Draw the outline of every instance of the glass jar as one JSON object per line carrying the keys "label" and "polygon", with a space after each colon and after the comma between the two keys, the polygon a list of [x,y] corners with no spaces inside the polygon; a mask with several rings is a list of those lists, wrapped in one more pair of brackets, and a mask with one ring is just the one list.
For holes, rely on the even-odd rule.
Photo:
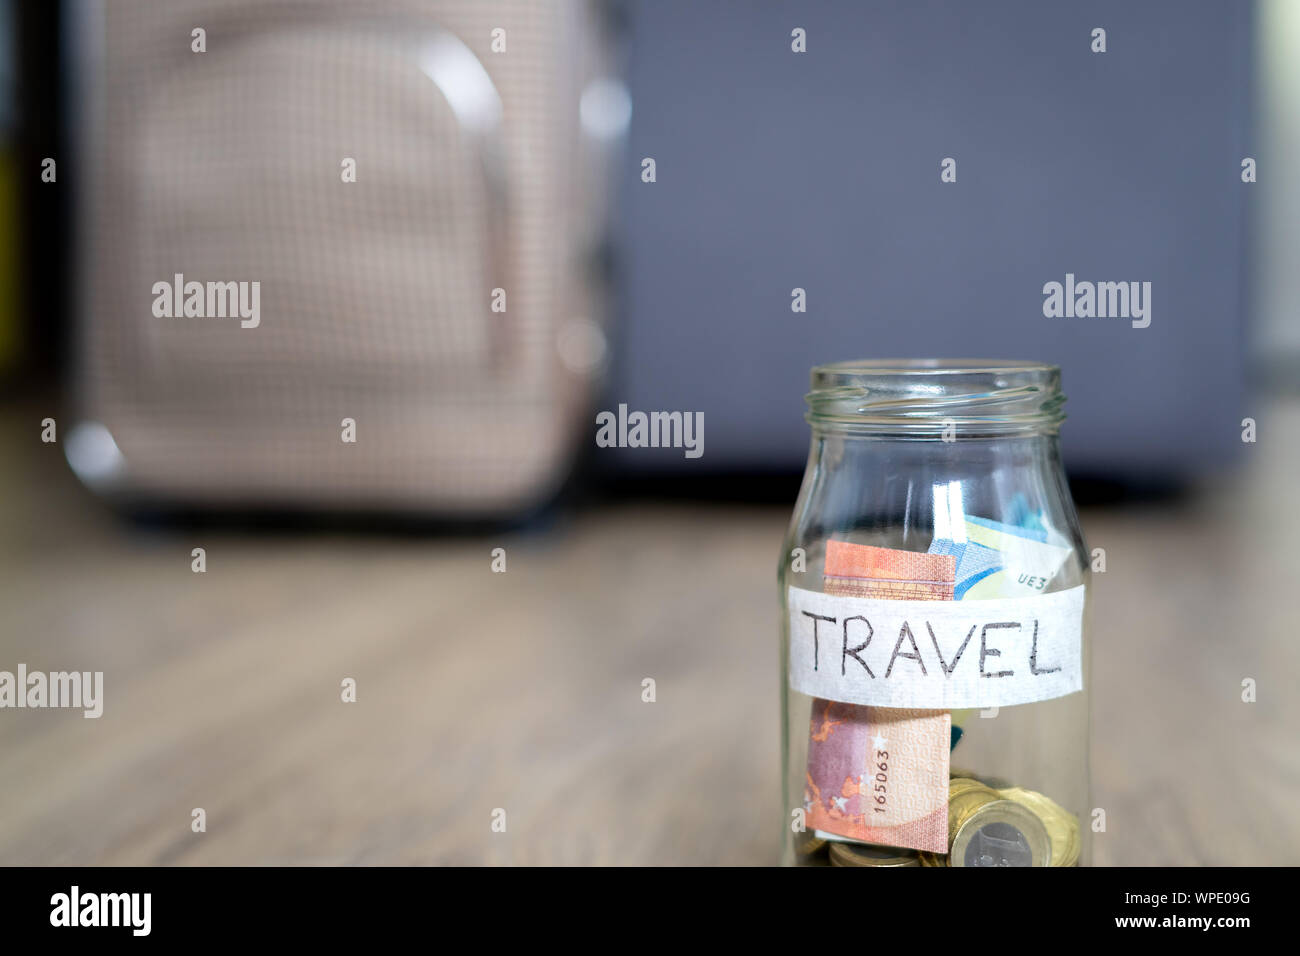
{"label": "glass jar", "polygon": [[1086,864],[1090,859],[1088,658],[1085,623],[1090,563],[1061,463],[1058,432],[1063,416],[1058,367],[1024,362],[958,361],[870,361],[830,364],[813,369],[807,417],[813,429],[810,456],[780,562],[784,864],[1016,866]]}

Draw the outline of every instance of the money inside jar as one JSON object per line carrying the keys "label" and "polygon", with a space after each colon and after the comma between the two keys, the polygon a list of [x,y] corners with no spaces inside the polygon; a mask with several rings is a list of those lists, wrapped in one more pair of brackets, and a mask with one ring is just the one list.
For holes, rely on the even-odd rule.
{"label": "money inside jar", "polygon": [[[805,800],[808,827],[828,834],[873,844],[941,852],[947,851],[948,756],[951,746],[950,713],[938,710],[880,708],[826,700],[813,701]],[[831,541],[826,548],[824,588],[829,593],[898,600],[951,601],[956,562],[952,556],[925,554]]]}
{"label": "money inside jar", "polygon": [[[809,862],[826,853],[832,866],[1074,866],[1079,861],[1078,819],[1040,792],[1013,785],[995,789],[969,771],[949,771],[949,753],[959,745],[962,725],[974,712],[891,708],[814,699],[810,729],[805,794],[806,819],[813,832],[802,854]],[[1068,546],[1050,542],[1047,533],[967,516],[959,532],[939,527],[927,554],[831,540],[827,544],[823,580],[825,593],[891,600],[979,600],[1041,593],[1069,553]],[[846,622],[840,654],[851,653],[854,644]]]}
{"label": "money inside jar", "polygon": [[1089,805],[1087,647],[1090,555],[1070,495],[1060,440],[1064,401],[1058,367],[1043,363],[1008,360],[891,359],[828,363],[813,368],[806,417],[812,433],[808,462],[780,556],[781,764],[785,808],[782,862],[826,866],[1075,866],[1090,860],[1091,839],[1077,817]]}

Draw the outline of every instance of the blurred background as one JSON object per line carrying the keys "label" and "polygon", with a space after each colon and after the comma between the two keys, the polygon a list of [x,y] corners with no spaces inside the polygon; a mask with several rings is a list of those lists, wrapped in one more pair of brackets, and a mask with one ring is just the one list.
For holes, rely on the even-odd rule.
{"label": "blurred background", "polygon": [[[991,356],[1059,363],[1068,400],[1062,447],[1089,544],[1107,552],[1093,607],[1093,798],[1109,819],[1093,850],[1099,864],[1300,864],[1297,650],[1289,614],[1300,439],[1299,221],[1300,5],[1286,0],[1063,4],[520,0],[52,2],[0,6],[0,669],[104,671],[105,713],[0,711],[0,864],[494,863],[759,864],[775,862],[780,810],[774,569],[808,449],[802,399],[812,364],[853,358]],[[1151,282],[1150,321],[1044,318],[1043,284],[1081,280]],[[599,447],[594,415],[619,408],[703,413],[703,450]]]}

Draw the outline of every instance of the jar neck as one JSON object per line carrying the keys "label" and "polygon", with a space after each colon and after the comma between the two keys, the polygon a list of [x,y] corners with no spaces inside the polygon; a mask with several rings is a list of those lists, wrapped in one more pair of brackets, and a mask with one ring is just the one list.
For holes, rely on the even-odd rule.
{"label": "jar neck", "polygon": [[887,548],[926,550],[936,538],[954,537],[956,541],[967,518],[1007,527],[1034,527],[1051,532],[1058,544],[1071,543],[1080,550],[1083,543],[1070,497],[1057,432],[1015,433],[963,438],[953,442],[902,435],[815,428],[792,528],[799,542],[822,541],[841,536]]}
{"label": "jar neck", "polygon": [[806,416],[816,435],[946,442],[1056,436],[1064,417],[1059,368],[1047,365],[981,360],[901,361],[840,363],[814,368]]}

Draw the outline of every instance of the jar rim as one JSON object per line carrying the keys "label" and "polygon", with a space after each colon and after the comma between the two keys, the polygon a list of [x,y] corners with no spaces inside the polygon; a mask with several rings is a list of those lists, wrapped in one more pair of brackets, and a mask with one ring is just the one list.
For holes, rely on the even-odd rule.
{"label": "jar rim", "polygon": [[1064,419],[1059,366],[1046,363],[1020,360],[974,359],[879,359],[820,364],[812,369],[807,419],[815,429],[900,435],[921,438],[987,437],[1055,433]]}
{"label": "jar rim", "polygon": [[819,373],[837,375],[947,375],[967,373],[1013,372],[1018,373],[1038,371],[1046,374],[1059,373],[1059,366],[1035,361],[972,358],[954,359],[920,359],[892,358],[854,360],[820,364],[812,368],[813,382],[816,387]]}

